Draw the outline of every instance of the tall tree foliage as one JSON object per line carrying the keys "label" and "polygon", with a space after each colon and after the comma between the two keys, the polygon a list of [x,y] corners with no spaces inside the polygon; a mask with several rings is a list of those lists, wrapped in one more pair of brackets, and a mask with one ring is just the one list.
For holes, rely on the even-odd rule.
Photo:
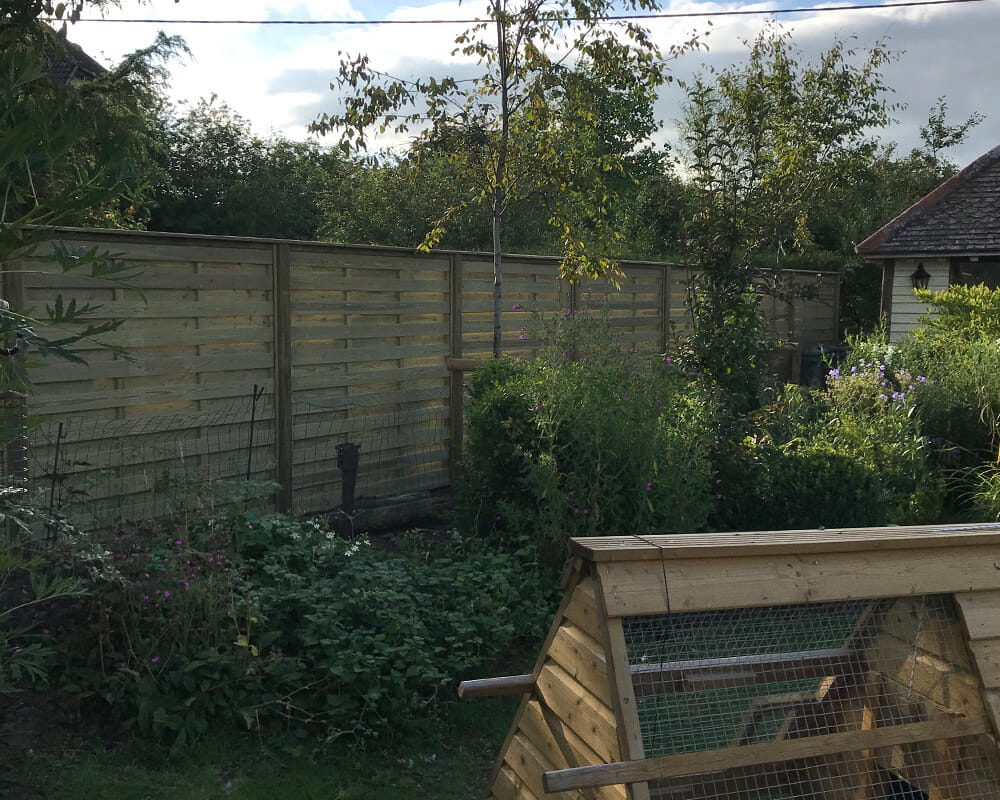
{"label": "tall tree foliage", "polygon": [[750,46],[746,62],[697,79],[689,88],[683,128],[693,186],[693,210],[686,231],[687,257],[699,270],[688,297],[695,327],[688,343],[692,361],[717,386],[720,400],[737,417],[758,405],[765,369],[766,345],[757,308],[760,291],[781,291],[776,272],[754,257],[765,248],[780,258],[781,253],[807,250],[814,246],[809,222],[817,196],[848,179],[869,163],[877,147],[870,131],[886,126],[891,109],[881,71],[891,55],[878,43],[861,56],[838,41],[815,62],[802,62],[787,33],[772,28],[764,31]]}
{"label": "tall tree foliage", "polygon": [[183,114],[171,109],[164,115],[162,139],[162,181],[157,184],[149,225],[150,229],[194,233],[305,239],[314,238],[323,221],[319,200],[330,181],[336,181],[346,170],[345,159],[338,153],[325,150],[311,142],[295,142],[279,136],[262,138],[254,134],[248,121],[214,97],[203,99]]}
{"label": "tall tree foliage", "polygon": [[471,192],[453,198],[424,236],[423,248],[436,246],[452,220],[471,205],[486,205],[490,210],[494,266],[494,355],[501,351],[501,324],[504,218],[512,204],[528,196],[544,197],[548,220],[558,235],[565,277],[606,274],[615,270],[614,262],[586,244],[575,224],[583,207],[594,239],[615,238],[607,217],[609,193],[606,177],[622,171],[623,155],[613,150],[601,154],[578,146],[580,131],[596,132],[601,120],[599,101],[611,92],[647,96],[668,78],[662,54],[643,27],[628,21],[610,23],[605,19],[611,11],[656,9],[657,0],[492,0],[485,19],[457,37],[455,52],[475,60],[483,72],[468,82],[449,77],[408,80],[373,69],[367,55],[343,58],[336,87],[347,91],[342,112],[322,115],[312,127],[320,133],[339,133],[339,143],[346,153],[366,150],[370,131],[400,133],[417,129],[417,139],[448,148],[452,162],[471,179]]}
{"label": "tall tree foliage", "polygon": [[[54,3],[35,1],[0,3],[0,266],[8,272],[35,256],[40,245],[51,238],[52,225],[119,222],[131,215],[128,209],[141,202],[155,137],[150,132],[150,110],[157,105],[166,59],[183,49],[183,42],[160,35],[150,47],[135,52],[115,68],[90,80],[68,83],[55,79],[49,66],[54,50],[73,48],[61,35],[39,19],[43,16],[71,20],[78,17],[84,2]],[[116,326],[115,322],[90,322],[100,307],[59,299],[47,307],[39,322],[23,316],[21,309],[0,309],[0,339],[22,352],[27,346],[42,354],[77,360],[71,346],[83,339],[92,339]],[[122,266],[94,251],[75,254],[57,246],[51,257],[63,271],[76,270],[103,281],[120,284],[124,278]],[[5,388],[29,386],[30,380],[21,360],[8,357],[2,359],[0,384]],[[48,326],[44,334],[35,322]]]}

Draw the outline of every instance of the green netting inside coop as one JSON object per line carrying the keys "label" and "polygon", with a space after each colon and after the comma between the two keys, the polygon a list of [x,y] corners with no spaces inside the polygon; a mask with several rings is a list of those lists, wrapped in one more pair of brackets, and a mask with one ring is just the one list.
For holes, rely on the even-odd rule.
{"label": "green netting inside coop", "polygon": [[[626,618],[624,626],[645,758],[718,751],[718,770],[724,770],[731,748],[768,744],[777,754],[791,740],[982,713],[978,684],[953,601],[948,595],[924,597],[775,606]],[[775,755],[776,763],[658,782],[660,797],[765,800],[822,797],[866,798],[999,798],[1000,789],[978,744],[908,743],[861,757],[847,753],[797,764]]]}

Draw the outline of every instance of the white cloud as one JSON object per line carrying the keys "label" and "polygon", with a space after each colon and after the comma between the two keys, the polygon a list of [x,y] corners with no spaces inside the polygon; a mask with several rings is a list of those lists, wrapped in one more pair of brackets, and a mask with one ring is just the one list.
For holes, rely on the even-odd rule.
{"label": "white cloud", "polygon": [[[369,53],[373,67],[402,75],[470,73],[469,59],[451,56],[455,37],[465,26],[436,25],[330,26],[163,25],[165,31],[185,36],[194,58],[173,68],[172,97],[192,101],[215,92],[262,131],[276,130],[298,139],[306,136],[305,125],[321,111],[334,108],[335,98],[329,89],[340,59],[338,52]],[[966,5],[831,12],[782,17],[781,22],[794,32],[794,41],[808,59],[829,47],[835,37],[856,36],[860,48],[890,36],[890,48],[905,52],[885,70],[886,82],[896,90],[893,100],[906,104],[892,133],[905,149],[917,143],[917,128],[939,96],[946,96],[955,121],[977,110],[991,116],[1000,85],[1000,49],[996,45],[997,0]],[[108,16],[174,19],[282,18],[363,19],[377,15],[399,19],[447,19],[472,17],[485,14],[486,0],[392,7],[390,0],[374,4],[358,0],[214,0],[210,3],[128,0]],[[704,62],[723,66],[743,57],[743,40],[752,39],[766,21],[759,16],[718,17],[704,40],[711,50],[686,54],[673,65],[677,78],[689,78]],[[95,57],[112,61],[152,40],[157,26],[80,23],[69,35]],[[651,22],[654,38],[665,47],[687,39],[693,31],[710,30],[704,19],[671,19]],[[953,156],[963,164],[995,145],[996,120],[990,117]],[[678,116],[682,94],[674,87],[665,89],[656,107],[668,130]],[[678,12],[755,7],[676,0],[663,10]],[[774,7],[764,1],[757,8]]]}

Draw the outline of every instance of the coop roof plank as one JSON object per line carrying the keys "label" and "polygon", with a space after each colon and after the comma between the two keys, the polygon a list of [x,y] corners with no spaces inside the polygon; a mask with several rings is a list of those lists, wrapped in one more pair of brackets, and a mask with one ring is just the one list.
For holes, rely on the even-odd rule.
{"label": "coop roof plank", "polygon": [[777,531],[576,538],[571,541],[575,553],[591,561],[600,562],[719,557],[766,554],[805,554],[831,552],[909,549],[915,547],[948,547],[972,544],[1000,544],[1000,522],[992,523],[947,524],[883,528],[856,528]]}

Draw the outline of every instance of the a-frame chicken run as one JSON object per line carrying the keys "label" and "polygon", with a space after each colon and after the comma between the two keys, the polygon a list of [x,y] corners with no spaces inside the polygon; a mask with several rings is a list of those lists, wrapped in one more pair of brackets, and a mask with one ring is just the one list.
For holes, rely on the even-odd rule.
{"label": "a-frame chicken run", "polygon": [[575,539],[563,600],[532,674],[465,682],[459,689],[464,697],[523,692],[524,697],[491,778],[488,797],[503,800],[555,797],[601,800],[898,800],[1000,800],[1000,756],[996,739],[1000,707],[1000,524]]}

